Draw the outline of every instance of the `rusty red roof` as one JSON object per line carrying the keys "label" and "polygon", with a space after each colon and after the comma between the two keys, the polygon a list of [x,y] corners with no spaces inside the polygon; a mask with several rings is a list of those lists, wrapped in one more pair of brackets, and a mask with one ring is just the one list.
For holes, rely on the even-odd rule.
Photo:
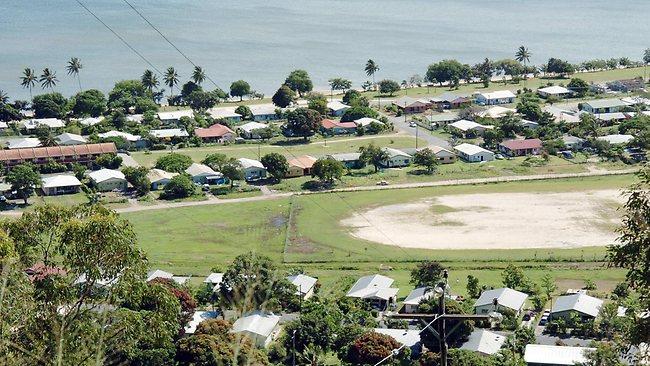
{"label": "rusty red roof", "polygon": [[217,137],[222,137],[229,133],[231,134],[235,133],[231,129],[226,126],[217,123],[213,125],[208,128],[198,128],[194,131],[196,136],[204,138]]}
{"label": "rusty red roof", "polygon": [[507,140],[502,142],[501,145],[511,150],[535,149],[538,149],[542,147],[542,142],[538,139],[527,139],[523,140]]}
{"label": "rusty red roof", "polygon": [[49,158],[68,157],[92,154],[115,153],[117,152],[116,145],[112,142],[108,143],[88,144],[62,147],[60,146],[48,147],[25,148],[9,150],[0,150],[0,161],[19,160],[23,160],[39,158]]}
{"label": "rusty red roof", "polygon": [[326,129],[331,129],[336,127],[343,128],[357,128],[356,123],[352,122],[342,122],[334,120],[328,119],[323,119],[322,122],[322,127]]}

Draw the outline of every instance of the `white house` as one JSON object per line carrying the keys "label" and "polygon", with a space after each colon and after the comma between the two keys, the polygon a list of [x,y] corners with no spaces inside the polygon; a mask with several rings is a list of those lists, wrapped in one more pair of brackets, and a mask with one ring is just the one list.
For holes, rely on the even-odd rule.
{"label": "white house", "polygon": [[277,120],[278,116],[276,112],[276,107],[272,104],[264,104],[260,105],[253,105],[249,107],[253,116],[253,121],[268,121]]}
{"label": "white house", "polygon": [[475,145],[464,143],[454,147],[454,149],[461,158],[468,162],[477,162],[490,161],[494,160],[494,153],[490,151]]}
{"label": "white house", "polygon": [[224,274],[222,273],[215,273],[213,272],[204,279],[203,283],[210,287],[215,292],[219,291],[221,282],[223,281],[223,278]]}
{"label": "white house", "polygon": [[351,107],[339,101],[331,101],[327,103],[327,107],[329,110],[331,115],[339,117],[343,115],[343,113]]}
{"label": "white house", "polygon": [[189,281],[189,277],[175,276],[171,273],[157,269],[147,273],[146,283],[147,282],[149,282],[157,278],[167,279],[172,280],[177,283],[181,285],[185,284]]}
{"label": "white house", "polygon": [[419,304],[423,301],[429,300],[435,293],[432,288],[428,287],[418,287],[411,291],[408,295],[403,302],[404,308],[404,313],[418,313]]}
{"label": "white house", "polygon": [[377,274],[360,277],[348,292],[346,296],[350,297],[363,299],[369,301],[371,305],[380,309],[384,310],[390,305],[395,303],[397,294],[399,290],[398,288],[392,288],[391,285],[393,284],[394,280],[388,277]]}
{"label": "white house", "polygon": [[237,129],[240,133],[240,136],[246,139],[260,139],[260,134],[255,132],[261,130],[268,128],[268,125],[258,122],[252,121],[237,127]]}
{"label": "white house", "polygon": [[87,127],[96,125],[102,122],[105,118],[104,116],[100,116],[98,117],[90,117],[82,119],[79,120],[78,123],[83,126]]}
{"label": "white house", "polygon": [[303,274],[298,274],[296,275],[288,276],[287,278],[296,288],[296,295],[300,296],[304,299],[310,298],[314,293],[315,286],[317,282],[317,279]]}
{"label": "white house", "polygon": [[482,136],[486,130],[493,129],[494,126],[487,125],[483,125],[473,121],[463,119],[458,121],[448,124],[448,128],[452,131],[455,131],[460,134],[464,137],[472,136]]}
{"label": "white house", "polygon": [[634,136],[630,135],[620,134],[612,134],[614,135],[609,135],[598,137],[596,138],[599,140],[606,141],[612,145],[617,145],[630,143],[629,142],[634,139]]}
{"label": "white house", "polygon": [[386,152],[388,158],[381,162],[382,166],[389,168],[394,167],[402,167],[410,165],[412,161],[412,156],[400,150],[392,148],[386,147],[382,149]]}
{"label": "white house", "polygon": [[206,320],[215,318],[218,316],[218,312],[214,311],[195,311],[192,318],[184,328],[184,333],[190,335],[195,333],[197,328],[200,323]]}
{"label": "white house", "polygon": [[537,92],[541,97],[546,98],[552,96],[560,98],[564,98],[572,95],[572,91],[564,87],[560,86],[548,86],[550,87],[546,87],[538,89]]}
{"label": "white house", "polygon": [[173,128],[171,129],[158,129],[150,130],[149,133],[152,136],[158,138],[163,139],[182,138],[190,136],[184,129]]}
{"label": "white house", "polygon": [[11,149],[32,148],[41,146],[41,141],[37,138],[25,137],[27,138],[18,138],[8,139],[6,143],[8,148]]}
{"label": "white house", "polygon": [[130,142],[136,142],[140,140],[141,140],[141,136],[128,133],[120,131],[112,130],[107,132],[98,134],[98,137],[102,139],[116,137],[122,138]]}
{"label": "white house", "polygon": [[31,119],[19,122],[23,128],[29,131],[33,130],[40,126],[46,126],[52,129],[61,128],[65,127],[65,123],[63,120],[56,118],[42,118],[38,119]]}
{"label": "white house", "polygon": [[382,122],[376,119],[367,117],[364,117],[353,121],[357,124],[357,126],[365,127],[369,125],[374,122],[374,123],[383,124]]}
{"label": "white house", "polygon": [[232,333],[245,335],[253,341],[257,347],[264,348],[268,346],[274,338],[278,335],[280,330],[279,325],[280,316],[275,315],[271,313],[267,313],[259,311],[255,311],[244,316],[238,319],[233,325],[231,332]]}
{"label": "white house", "polygon": [[73,145],[78,145],[87,143],[87,140],[83,136],[66,132],[59,135],[55,137],[58,142],[58,145],[64,146]]}
{"label": "white house", "polygon": [[262,163],[258,161],[253,159],[243,158],[239,158],[238,161],[240,165],[242,172],[243,170],[245,180],[248,181],[257,180],[265,178],[267,173],[266,169]]}
{"label": "white house", "polygon": [[374,332],[389,336],[391,337],[401,344],[411,349],[411,355],[416,356],[422,352],[422,347],[420,334],[421,330],[409,329],[402,329],[380,328],[373,328]]}
{"label": "white house", "polygon": [[238,123],[241,122],[241,115],[235,112],[236,107],[222,107],[220,108],[213,108],[208,110],[207,112],[213,119],[218,120],[223,120],[234,123]]}
{"label": "white house", "polygon": [[178,124],[182,117],[194,118],[194,114],[193,110],[189,109],[190,110],[182,110],[166,112],[159,112],[157,115],[159,120],[165,125],[173,125]]}
{"label": "white house", "polygon": [[192,177],[193,182],[200,184],[220,184],[225,183],[224,176],[219,172],[215,172],[213,169],[206,165],[197,163],[192,163],[184,172]]}
{"label": "white house", "polygon": [[600,99],[583,102],[581,104],[581,110],[585,111],[589,113],[596,114],[618,112],[629,106],[630,104],[625,102],[620,99],[616,98],[612,98],[608,99]]}
{"label": "white house", "polygon": [[516,113],[516,110],[511,108],[502,107],[497,105],[489,108],[486,110],[480,112],[477,114],[481,117],[487,117],[496,119],[501,118],[505,116],[509,113]]}
{"label": "white house", "polygon": [[476,100],[477,104],[489,105],[504,104],[512,103],[515,101],[516,95],[509,90],[499,90],[501,91],[485,92],[476,94]]}
{"label": "white house", "polygon": [[528,366],[570,366],[587,362],[587,356],[589,352],[593,352],[595,348],[578,347],[529,344],[525,347],[524,360]]}
{"label": "white house", "polygon": [[55,176],[43,177],[42,179],[42,183],[41,187],[44,195],[54,195],[74,193],[78,192],[81,185],[81,183],[75,176],[71,175],[53,175]]}
{"label": "white house", "polygon": [[484,356],[490,356],[498,352],[506,341],[506,337],[502,335],[483,329],[475,329],[470,335],[468,339],[460,348],[461,349],[474,352]]}
{"label": "white house", "polygon": [[171,179],[180,174],[165,171],[157,168],[153,168],[147,173],[147,177],[151,183],[151,190],[157,190],[163,187],[168,184]]}
{"label": "white house", "polygon": [[603,300],[581,293],[561,296],[556,299],[551,310],[549,318],[551,319],[564,318],[568,320],[573,313],[584,319],[592,319],[597,317],[603,304]]}
{"label": "white house", "polygon": [[522,309],[528,296],[527,294],[508,288],[501,288],[484,291],[474,304],[475,312],[477,314],[488,314],[496,310],[493,302],[495,298],[498,304],[497,311],[502,311],[503,309],[507,309],[518,314]]}
{"label": "white house", "polygon": [[103,192],[117,190],[126,190],[127,186],[127,181],[123,173],[118,170],[106,169],[100,169],[100,170],[89,172],[88,176],[97,188],[99,191]]}

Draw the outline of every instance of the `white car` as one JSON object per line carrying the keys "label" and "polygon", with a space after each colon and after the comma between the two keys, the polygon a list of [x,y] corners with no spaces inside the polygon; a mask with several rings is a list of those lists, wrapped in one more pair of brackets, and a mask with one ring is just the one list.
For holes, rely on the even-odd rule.
{"label": "white car", "polygon": [[413,128],[417,127],[417,124],[415,122],[411,122],[408,124],[410,125],[408,126]]}

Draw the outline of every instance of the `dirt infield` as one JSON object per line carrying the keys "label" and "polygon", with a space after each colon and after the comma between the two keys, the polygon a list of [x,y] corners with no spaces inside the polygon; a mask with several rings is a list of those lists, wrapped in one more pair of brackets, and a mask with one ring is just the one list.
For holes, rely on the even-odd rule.
{"label": "dirt infield", "polygon": [[342,220],[341,224],[351,228],[352,235],[358,238],[389,245],[412,248],[439,249],[503,249],[526,248],[566,248],[607,245],[613,243],[617,235],[613,230],[621,220],[617,208],[623,201],[619,190],[599,190],[558,193],[494,193],[439,196],[409,203],[383,206],[369,209]]}

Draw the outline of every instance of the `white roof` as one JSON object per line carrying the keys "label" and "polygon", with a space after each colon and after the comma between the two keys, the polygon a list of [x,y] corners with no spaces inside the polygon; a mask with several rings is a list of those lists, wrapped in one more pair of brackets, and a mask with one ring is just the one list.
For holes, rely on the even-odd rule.
{"label": "white roof", "polygon": [[[95,281],[95,285],[103,287],[103,286],[110,287],[114,285],[119,279],[119,275],[114,278],[110,279],[99,279]],[[74,282],[75,286],[77,284],[81,284],[87,282],[87,277],[85,273],[82,273]]]}
{"label": "white roof", "polygon": [[419,343],[420,343],[420,330],[407,329],[409,330],[401,329],[374,328],[374,332],[390,336],[398,342],[406,346],[407,347],[411,347]]}
{"label": "white roof", "polygon": [[1,121],[0,122],[0,129],[4,129],[8,128],[8,126],[7,122]]}
{"label": "white roof", "polygon": [[64,145],[72,142],[73,143],[85,143],[88,141],[83,136],[66,132],[56,136],[56,138],[59,142],[59,143]]}
{"label": "white roof", "polygon": [[568,89],[564,87],[560,86],[551,86],[547,87],[538,89],[538,91],[551,95],[568,94],[572,92]]}
{"label": "white roof", "polygon": [[337,111],[347,109],[351,107],[345,104],[340,101],[331,101],[327,103],[327,108]]}
{"label": "white roof", "polygon": [[179,137],[188,137],[189,135],[185,130],[175,128],[177,129],[160,129],[150,130],[149,132],[152,136],[160,138]]}
{"label": "white roof", "polygon": [[221,119],[230,118],[241,117],[241,115],[235,112],[236,107],[222,107],[220,108],[213,108],[208,110],[207,113],[215,119]]}
{"label": "white roof", "polygon": [[185,170],[185,174],[186,173],[193,177],[205,175],[206,176],[222,176],[222,174],[218,172],[215,172],[213,169],[206,165],[197,163],[193,163]]}
{"label": "white roof", "polygon": [[260,335],[264,337],[268,337],[279,323],[280,317],[271,313],[265,313],[258,310],[238,319],[233,325],[231,332],[236,333],[245,332]]}
{"label": "white roof", "polygon": [[81,186],[81,182],[74,176],[70,175],[54,175],[56,176],[44,177],[42,179],[42,187],[45,188],[70,187],[68,186]]}
{"label": "white roof", "polygon": [[394,281],[394,280],[388,277],[377,274],[373,275],[370,275],[359,278],[347,293],[347,297],[364,298],[364,299],[371,298],[377,298],[387,300],[397,294],[398,290],[399,289],[390,287]]}
{"label": "white roof", "polygon": [[189,109],[190,110],[184,110],[165,112],[160,112],[157,114],[159,119],[162,120],[177,120],[181,118],[182,117],[186,117],[193,118],[194,114],[193,110]]}
{"label": "white roof", "polygon": [[178,173],[174,173],[155,168],[153,168],[147,173],[147,177],[152,183],[157,182],[163,180],[168,180],[180,174]]}
{"label": "white roof", "polygon": [[254,130],[267,128],[269,126],[267,125],[262,123],[251,121],[253,122],[249,122],[237,127],[237,128],[249,133]]}
{"label": "white roof", "polygon": [[127,121],[141,123],[143,119],[143,114],[134,114],[132,115],[126,115],[125,117]]}
{"label": "white roof", "polygon": [[365,126],[364,127],[374,122],[376,123],[383,124],[382,122],[376,119],[367,117],[364,117],[353,121],[358,125],[363,126]]}
{"label": "white roof", "polygon": [[508,113],[516,113],[516,109],[508,108],[500,106],[493,106],[486,110],[478,113],[480,117],[500,118],[504,116]]}
{"label": "white roof", "polygon": [[489,100],[492,99],[513,98],[517,96],[514,93],[509,90],[499,90],[501,91],[497,91],[480,93],[478,94],[484,97],[484,98]]}
{"label": "white roof", "polygon": [[634,138],[632,135],[612,134],[614,135],[601,136],[596,139],[601,140],[609,142],[609,143],[614,145],[619,144],[623,144],[627,143],[633,139]]}
{"label": "white roof", "polygon": [[496,298],[499,305],[513,310],[518,311],[522,308],[528,296],[527,294],[508,288],[499,288],[501,289],[496,289],[484,291],[476,301],[474,307],[489,305],[493,304],[493,299]]}
{"label": "white roof", "polygon": [[254,116],[265,115],[275,115],[277,107],[275,105],[271,104],[262,104],[258,105],[255,105],[249,106],[251,112]]}
{"label": "white roof", "polygon": [[264,165],[260,162],[256,160],[252,159],[244,158],[239,158],[238,160],[242,168],[245,169],[252,167],[260,168],[265,169]]}
{"label": "white roof", "polygon": [[382,149],[387,153],[390,158],[397,156],[401,156],[410,157],[412,156],[400,150],[388,147],[386,147]]}
{"label": "white roof", "polygon": [[90,117],[79,120],[78,123],[84,126],[93,126],[97,124],[98,124],[104,120],[104,117],[102,116],[98,117]]}
{"label": "white roof", "polygon": [[148,282],[154,279],[158,278],[171,279],[173,276],[173,274],[162,270],[157,269],[152,271],[151,271],[147,274],[147,278],[146,281]]}
{"label": "white roof", "polygon": [[422,300],[427,300],[431,298],[435,293],[432,288],[428,287],[418,287],[411,291],[403,302],[404,304],[411,305],[419,305]]}
{"label": "white roof", "polygon": [[473,121],[463,119],[458,121],[449,124],[449,125],[462,131],[467,131],[472,129],[481,128],[490,129],[494,127],[492,126],[485,126]]}
{"label": "white roof", "polygon": [[297,275],[287,276],[288,281],[292,283],[297,289],[296,294],[298,295],[305,294],[311,290],[315,285],[317,283],[317,279],[303,274],[299,274]]}
{"label": "white roof", "polygon": [[524,359],[528,364],[551,365],[574,365],[578,363],[582,363],[587,362],[586,353],[595,350],[594,348],[578,347],[527,344],[525,350]]}
{"label": "white roof", "polygon": [[192,318],[184,328],[186,334],[194,334],[198,325],[205,320],[212,319],[216,318],[218,314],[216,311],[195,311]]}
{"label": "white roof", "polygon": [[603,300],[581,293],[576,293],[576,294],[561,296],[557,298],[552,307],[551,313],[555,313],[569,311],[575,311],[594,317],[598,316],[600,309],[603,304]]}
{"label": "white roof", "polygon": [[43,125],[47,126],[51,128],[60,128],[65,126],[64,121],[56,118],[44,118],[40,119],[32,119],[21,122],[25,129],[33,129],[39,126],[39,125]]}
{"label": "white roof", "polygon": [[125,180],[125,177],[123,173],[117,170],[109,169],[99,169],[101,170],[89,172],[88,175],[94,182],[98,183],[106,181],[110,179],[116,179]]}
{"label": "white roof", "polygon": [[487,150],[476,145],[465,143],[464,143],[454,147],[455,150],[468,155],[473,155],[481,153],[488,153],[493,154],[491,151]]}
{"label": "white roof", "polygon": [[97,137],[101,138],[120,137],[125,139],[125,140],[133,142],[137,141],[141,139],[141,136],[137,135],[132,135],[132,134],[120,131],[113,130],[103,133],[99,133]]}
{"label": "white roof", "polygon": [[502,335],[483,329],[475,329],[470,335],[468,340],[459,348],[462,349],[480,353],[486,355],[492,355],[498,352],[501,348],[506,340],[506,337]]}
{"label": "white roof", "polygon": [[9,149],[28,148],[38,147],[41,146],[41,141],[37,138],[33,138],[27,137],[29,138],[20,138],[10,139],[6,142]]}
{"label": "white roof", "polygon": [[217,285],[221,283],[223,279],[223,273],[210,273],[203,282],[203,283],[207,283],[215,285]]}

